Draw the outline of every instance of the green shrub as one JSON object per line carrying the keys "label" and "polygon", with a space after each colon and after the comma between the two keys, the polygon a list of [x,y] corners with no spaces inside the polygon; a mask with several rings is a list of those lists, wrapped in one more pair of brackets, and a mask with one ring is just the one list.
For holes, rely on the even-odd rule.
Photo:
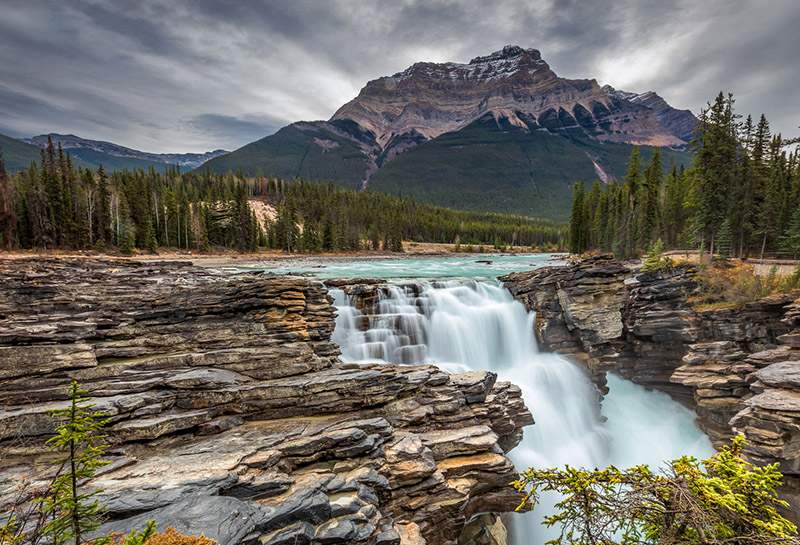
{"label": "green shrub", "polygon": [[776,464],[756,468],[741,456],[745,438],[740,434],[730,447],[724,446],[714,456],[702,461],[687,456],[671,461],[662,473],[656,473],[643,465],[623,471],[611,466],[603,470],[587,470],[571,468],[538,470],[532,468],[522,472],[520,480],[513,483],[517,490],[527,493],[520,510],[529,500],[534,509],[540,492],[557,491],[563,498],[556,505],[556,514],[544,517],[544,525],[561,527],[560,536],[546,543],[558,545],[575,544],[588,545],[677,544],[732,545],[765,544],[798,545],[797,528],[778,513],[777,509],[788,507],[787,503],[777,498],[775,491],[782,477]]}

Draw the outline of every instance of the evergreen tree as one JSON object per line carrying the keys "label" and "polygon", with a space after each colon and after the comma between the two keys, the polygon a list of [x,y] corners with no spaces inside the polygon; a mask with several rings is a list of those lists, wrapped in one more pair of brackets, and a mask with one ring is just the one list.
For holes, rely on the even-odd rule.
{"label": "evergreen tree", "polygon": [[600,470],[586,470],[567,467],[563,470],[531,468],[521,472],[521,479],[512,485],[526,494],[523,505],[529,502],[534,509],[540,492],[553,491],[558,493],[560,498],[554,515],[546,517],[545,525],[560,528],[560,535],[549,543],[556,545],[578,544],[593,545],[671,544],[736,545],[756,544],[794,545],[798,543],[797,528],[778,513],[789,505],[778,499],[775,490],[782,481],[776,464],[755,468],[743,457],[744,436],[738,435],[731,446],[723,446],[714,456],[702,461],[686,456],[669,462],[662,472],[653,472],[645,465],[622,471],[613,466]]}
{"label": "evergreen tree", "polygon": [[145,247],[149,253],[154,254],[158,254],[158,246],[154,228],[152,222],[148,221],[146,225],[145,238]]}
{"label": "evergreen tree", "polygon": [[330,216],[326,215],[323,221],[322,242],[322,247],[324,251],[332,251],[335,249],[334,232],[334,225],[332,220]]}
{"label": "evergreen tree", "polygon": [[66,421],[56,429],[56,436],[47,442],[54,450],[66,454],[53,462],[60,465],[59,471],[51,486],[51,494],[45,497],[43,508],[45,512],[53,514],[54,518],[44,529],[43,533],[50,538],[53,545],[61,545],[72,541],[77,545],[84,543],[85,536],[99,526],[102,509],[97,499],[91,498],[102,491],[80,492],[80,485],[86,480],[92,478],[98,468],[108,463],[101,460],[104,446],[96,443],[106,436],[98,434],[107,421],[98,420],[104,415],[90,410],[93,406],[85,396],[86,391],[81,390],[77,382],[72,382],[69,394],[69,405],[65,409],[50,411],[52,415]]}
{"label": "evergreen tree", "polygon": [[783,205],[783,187],[780,170],[776,165],[768,171],[764,182],[764,186],[761,203],[759,208],[758,223],[758,233],[762,238],[761,244],[760,257],[763,258],[768,242],[772,242],[775,238],[779,226]]}
{"label": "evergreen tree", "polygon": [[641,188],[640,202],[642,207],[639,225],[639,247],[643,248],[648,246],[655,240],[660,224],[660,193],[663,182],[663,170],[662,157],[659,149],[655,147],[650,163],[645,171],[643,182]]}
{"label": "evergreen tree", "polygon": [[800,206],[797,206],[794,211],[789,224],[784,235],[780,238],[781,248],[784,250],[792,252],[794,259],[800,258]]}
{"label": "evergreen tree", "polygon": [[322,251],[322,243],[316,223],[312,221],[305,221],[302,235],[303,243],[303,247],[306,251],[310,251],[314,253],[318,253]]}
{"label": "evergreen tree", "polygon": [[119,240],[119,251],[124,255],[131,255],[135,246],[135,226],[130,222],[125,220],[122,224]]}
{"label": "evergreen tree", "polygon": [[573,193],[573,201],[572,212],[570,221],[569,242],[569,247],[571,253],[578,254],[582,254],[585,248],[586,239],[585,235],[586,229],[584,211],[584,187],[583,182],[574,184]]}
{"label": "evergreen tree", "polygon": [[0,247],[5,246],[10,252],[12,245],[17,221],[12,200],[12,195],[4,159],[0,150]]}
{"label": "evergreen tree", "polygon": [[99,244],[104,247],[106,243],[112,241],[110,202],[110,194],[108,178],[101,164],[98,170],[97,175],[98,180],[97,203],[98,210],[96,230],[96,239]]}
{"label": "evergreen tree", "polygon": [[733,234],[731,228],[731,222],[729,219],[725,219],[721,225],[718,233],[717,244],[718,254],[723,257],[726,258],[730,257],[733,244]]}
{"label": "evergreen tree", "polygon": [[695,140],[696,155],[694,162],[700,189],[700,200],[697,212],[697,222],[703,241],[707,241],[713,255],[716,234],[725,217],[728,207],[728,194],[733,185],[737,160],[737,127],[733,110],[733,99],[731,95],[725,97],[721,91],[713,104],[707,110],[701,113]]}

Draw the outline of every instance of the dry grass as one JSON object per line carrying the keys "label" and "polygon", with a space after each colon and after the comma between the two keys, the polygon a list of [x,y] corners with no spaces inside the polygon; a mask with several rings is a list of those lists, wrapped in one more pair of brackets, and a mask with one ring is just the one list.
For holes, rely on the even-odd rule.
{"label": "dry grass", "polygon": [[[171,527],[167,527],[166,532],[156,532],[144,542],[144,545],[216,545],[218,541],[207,538],[203,535],[199,536],[188,536]],[[111,545],[124,545],[130,541],[123,533],[114,533],[109,536]]]}
{"label": "dry grass", "polygon": [[700,294],[690,300],[696,310],[712,308],[720,308],[740,306],[777,293],[786,293],[800,288],[800,266],[793,274],[786,276],[778,276],[774,269],[768,276],[759,276],[754,273],[753,266],[737,260],[729,260],[714,263],[706,266],[701,266],[697,274],[697,280],[700,285]]}

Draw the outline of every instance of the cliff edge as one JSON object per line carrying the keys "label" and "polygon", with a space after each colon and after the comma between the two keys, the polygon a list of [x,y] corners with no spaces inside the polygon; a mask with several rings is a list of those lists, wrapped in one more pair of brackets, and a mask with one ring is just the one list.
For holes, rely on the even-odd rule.
{"label": "cliff edge", "polygon": [[697,411],[699,425],[717,446],[729,440],[740,432],[747,438],[746,455],[757,464],[778,463],[785,476],[783,495],[793,507],[789,517],[800,521],[800,331],[800,301],[798,292],[776,295],[734,308],[693,309],[689,298],[698,288],[692,267],[684,265],[665,270],[642,273],[606,256],[587,259],[566,267],[551,267],[506,275],[500,278],[515,297],[536,313],[536,334],[543,349],[568,355],[586,366],[602,390],[606,372],[612,371],[649,388],[663,391]]}
{"label": "cliff edge", "polygon": [[0,404],[0,511],[5,510],[25,478],[30,486],[45,485],[54,467],[44,442],[56,424],[46,411],[65,406],[68,383],[78,380],[109,419],[107,459],[111,460],[87,486],[104,489],[99,498],[107,507],[103,532],[140,529],[148,518],[190,534],[204,534],[224,545],[243,543],[268,545],[318,543],[409,544],[502,543],[503,530],[497,513],[516,509],[521,497],[507,485],[517,474],[505,452],[520,442],[522,426],[533,422],[517,387],[486,371],[450,375],[432,366],[346,365],[338,362],[338,347],[330,341],[335,315],[325,288],[313,279],[262,274],[223,274],[182,263],[109,260],[33,259],[0,261]]}

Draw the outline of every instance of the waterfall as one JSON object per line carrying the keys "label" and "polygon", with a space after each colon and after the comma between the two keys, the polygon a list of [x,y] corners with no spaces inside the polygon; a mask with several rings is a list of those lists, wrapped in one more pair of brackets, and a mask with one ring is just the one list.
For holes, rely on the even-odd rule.
{"label": "waterfall", "polygon": [[[704,457],[713,452],[709,442],[693,422],[695,414],[661,394],[653,393],[617,377],[609,376],[610,393],[604,398],[602,414],[596,390],[580,367],[562,356],[539,352],[533,332],[535,315],[526,311],[499,282],[451,281],[391,285],[379,297],[376,312],[365,315],[353,306],[341,290],[332,291],[339,312],[333,338],[341,347],[343,361],[353,362],[382,361],[403,364],[429,363],[453,373],[475,370],[489,370],[521,387],[525,401],[537,423],[525,429],[522,443],[508,454],[518,467],[603,467],[612,463],[624,467],[645,463],[655,467],[664,461],[685,454]],[[511,517],[509,542],[518,545],[540,544],[554,536],[554,530],[540,526],[541,517],[552,510],[553,498],[544,498],[535,513]]]}

